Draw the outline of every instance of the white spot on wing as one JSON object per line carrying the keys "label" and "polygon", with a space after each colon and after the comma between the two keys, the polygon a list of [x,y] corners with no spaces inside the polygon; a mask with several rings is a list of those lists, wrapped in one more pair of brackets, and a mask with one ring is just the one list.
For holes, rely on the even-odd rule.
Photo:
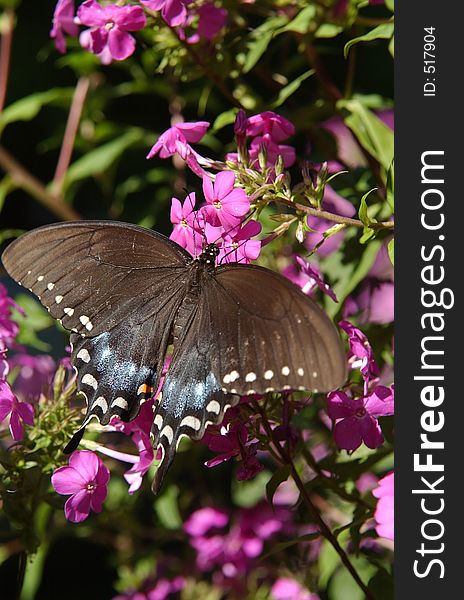
{"label": "white spot on wing", "polygon": [[316,371],[313,371],[312,376],[315,378],[317,378],[318,374]]}
{"label": "white spot on wing", "polygon": [[239,373],[235,370],[230,373],[230,381],[233,382],[239,378]]}
{"label": "white spot on wing", "polygon": [[169,444],[171,444],[173,440],[174,435],[172,427],[168,425],[166,425],[163,429],[160,434],[160,437],[164,436],[167,439]]}
{"label": "white spot on wing", "polygon": [[122,397],[116,397],[118,398],[114,399],[111,405],[111,407],[119,407],[125,410],[127,410],[129,406],[127,400]]}
{"label": "white spot on wing", "polygon": [[48,290],[51,290],[49,291],[53,290],[53,289],[55,286],[55,284],[51,282],[47,285]]}
{"label": "white spot on wing", "polygon": [[186,426],[193,429],[197,432],[201,427],[201,420],[196,417],[190,415],[185,417],[183,417],[185,418],[181,421],[180,426]]}
{"label": "white spot on wing", "polygon": [[60,304],[63,299],[63,296],[61,295],[57,295],[55,298],[55,302],[56,304]]}
{"label": "white spot on wing", "polygon": [[246,375],[245,380],[247,382],[252,382],[256,380],[256,374],[253,372],[251,372]]}
{"label": "white spot on wing", "polygon": [[93,328],[93,324],[89,321],[85,326],[88,331],[91,331]]}
{"label": "white spot on wing", "polygon": [[304,374],[304,369],[302,368],[298,368],[297,373],[299,374],[297,375],[303,376]]}
{"label": "white spot on wing", "polygon": [[88,373],[84,375],[82,379],[82,383],[88,385],[94,389],[96,390],[98,386],[97,380],[90,374]]}
{"label": "white spot on wing", "polygon": [[230,374],[226,374],[223,378],[223,382],[227,384],[231,382]]}
{"label": "white spot on wing", "polygon": [[41,275],[37,277],[37,281],[40,282],[45,278],[43,277],[45,276]]}
{"label": "white spot on wing", "polygon": [[157,414],[154,420],[154,425],[160,430],[163,424],[163,417],[159,414]]}
{"label": "white spot on wing", "polygon": [[220,413],[220,403],[215,400],[211,400],[206,407],[206,410],[213,413],[218,414]]}
{"label": "white spot on wing", "polygon": [[66,307],[63,310],[65,311],[63,312],[69,316],[72,316],[74,313],[74,309],[69,307]]}
{"label": "white spot on wing", "polygon": [[290,374],[290,368],[288,366],[284,366],[281,371],[282,373],[282,375],[287,376]]}
{"label": "white spot on wing", "polygon": [[79,317],[80,322],[85,326],[90,320],[88,316],[84,315],[83,315]]}
{"label": "white spot on wing", "polygon": [[274,372],[272,370],[268,370],[264,373],[264,377],[266,380],[270,380],[274,376]]}
{"label": "white spot on wing", "polygon": [[99,396],[94,402],[92,406],[92,409],[98,406],[102,409],[103,413],[106,413],[108,409],[108,405],[106,400],[103,396]]}
{"label": "white spot on wing", "polygon": [[90,362],[90,355],[86,348],[84,348],[80,350],[77,355],[77,358],[81,359],[83,362],[88,363]]}

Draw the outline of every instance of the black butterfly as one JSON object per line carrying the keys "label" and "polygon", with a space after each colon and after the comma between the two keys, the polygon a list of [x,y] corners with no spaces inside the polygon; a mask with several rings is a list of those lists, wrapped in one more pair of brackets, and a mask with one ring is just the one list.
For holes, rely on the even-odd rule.
{"label": "black butterfly", "polygon": [[161,446],[163,457],[152,487],[156,493],[173,458],[180,438],[185,435],[200,440],[208,423],[220,423],[228,407],[235,404],[240,396],[295,389],[326,391],[339,387],[345,380],[345,355],[336,329],[325,313],[292,283],[269,269],[243,264],[214,265],[219,249],[212,243],[195,259],[177,244],[160,234],[134,225],[108,221],[84,221],[50,225],[33,230],[12,243],[3,254],[3,264],[10,275],[19,283],[34,292],[52,315],[71,331],[72,361],[78,373],[78,389],[85,394],[88,406],[83,425],[75,437],[78,444],[87,423],[93,416],[106,425],[115,414],[124,421],[135,419],[142,401],[152,396],[160,380],[168,344],[173,343],[172,360],[164,381],[161,398],[154,411],[152,432],[154,448]]}

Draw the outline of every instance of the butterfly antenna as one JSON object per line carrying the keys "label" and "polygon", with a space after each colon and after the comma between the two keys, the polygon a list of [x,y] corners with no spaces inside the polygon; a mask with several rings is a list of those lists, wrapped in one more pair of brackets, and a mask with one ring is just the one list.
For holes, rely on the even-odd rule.
{"label": "butterfly antenna", "polygon": [[[256,206],[251,212],[251,213],[246,215],[243,220],[238,224],[241,228],[245,222],[246,223],[253,215],[256,211]],[[217,244],[218,241],[223,238],[223,236],[227,235],[237,227],[233,227],[226,231],[217,238],[214,243]]]}
{"label": "butterfly antenna", "polygon": [[[247,240],[243,240],[237,244],[237,247],[231,247],[233,248],[222,257],[221,258],[220,263],[221,265],[223,261],[226,257],[235,252],[237,252],[240,247],[240,246],[245,244]],[[237,259],[235,262],[239,263],[238,262]]]}

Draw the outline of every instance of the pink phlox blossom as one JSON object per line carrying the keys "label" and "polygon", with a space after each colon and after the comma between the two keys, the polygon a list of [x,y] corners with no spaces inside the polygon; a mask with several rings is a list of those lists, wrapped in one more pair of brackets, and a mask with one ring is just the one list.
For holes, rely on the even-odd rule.
{"label": "pink phlox blossom", "polygon": [[260,472],[264,470],[264,466],[257,458],[257,454],[259,443],[257,442],[253,442],[245,445],[241,450],[241,455],[242,461],[236,472],[237,481],[247,481],[252,479]]}
{"label": "pink phlox blossom", "polygon": [[175,197],[172,198],[171,203],[170,220],[174,226],[170,238],[184,248],[194,256],[201,252],[202,242],[202,232],[200,231],[199,214],[194,210],[196,201],[195,193],[190,193],[185,199],[183,204]]}
{"label": "pink phlox blossom", "polygon": [[337,324],[347,333],[350,353],[349,361],[353,369],[359,368],[364,379],[366,388],[370,380],[379,375],[379,369],[375,359],[373,351],[365,335],[348,321],[342,320]]}
{"label": "pink phlox blossom", "polygon": [[8,294],[6,287],[0,283],[0,352],[4,352],[13,342],[19,330],[18,324],[11,318],[11,309],[14,309],[24,316],[24,310],[18,305],[14,301]]}
{"label": "pink phlox blossom", "polygon": [[187,20],[188,15],[187,10],[185,5],[189,3],[190,0],[141,0],[141,3],[149,9],[153,11],[161,11],[161,15],[165,22],[172,27],[176,27],[185,25]]}
{"label": "pink phlox blossom", "polygon": [[55,46],[58,51],[63,54],[66,50],[66,41],[64,36],[64,32],[73,37],[77,36],[79,31],[78,26],[74,21],[75,14],[74,0],[58,0],[54,11],[52,28],[50,32],[50,36],[54,41]]}
{"label": "pink phlox blossom", "polygon": [[81,32],[79,36],[79,43],[81,47],[89,52],[94,53],[103,65],[108,65],[113,62],[113,58],[108,46],[104,46],[104,47],[100,53],[94,52],[92,38],[90,29],[86,29]]}
{"label": "pink phlox blossom", "polygon": [[318,595],[313,594],[303,587],[300,583],[293,579],[286,577],[281,577],[275,581],[271,589],[271,600],[318,600]]}
{"label": "pink phlox blossom", "polygon": [[77,14],[78,23],[90,27],[91,44],[89,49],[97,55],[102,54],[106,48],[110,52],[112,59],[120,61],[125,59],[132,55],[135,49],[135,38],[127,32],[141,30],[146,25],[146,18],[142,8],[138,6],[121,6],[114,4],[101,5],[95,0],[86,0],[79,8]]}
{"label": "pink phlox blossom", "polygon": [[261,224],[253,220],[249,220],[244,226],[239,229],[232,235],[223,234],[223,239],[218,257],[218,263],[227,262],[247,263],[258,258],[261,248],[261,241],[252,239],[251,238],[257,235],[261,232]]}
{"label": "pink phlox blossom", "polygon": [[343,317],[348,317],[354,314],[359,314],[357,319],[360,324],[372,323],[373,324],[387,324],[392,322],[394,318],[394,284],[391,282],[383,282],[367,277],[360,287],[360,290],[356,297],[349,297],[345,302],[343,313]]}
{"label": "pink phlox blossom", "polygon": [[394,414],[394,394],[393,389],[382,386],[377,386],[372,393],[365,397],[357,399],[352,399],[344,392],[340,391],[330,392],[327,397],[327,413],[332,420],[336,421],[334,429],[334,439],[339,448],[352,451],[356,449],[364,442],[367,447],[374,449],[383,444],[384,438],[377,418]]}
{"label": "pink phlox blossom", "polygon": [[186,583],[185,577],[178,576],[171,580],[164,578],[157,579],[156,583],[145,583],[142,589],[146,591],[128,591],[113,598],[112,600],[163,600],[174,597],[173,595],[177,594],[185,587]]}
{"label": "pink phlox blossom", "polygon": [[250,202],[244,190],[239,188],[235,188],[235,174],[231,171],[221,171],[216,176],[214,184],[208,176],[203,176],[203,190],[206,201],[206,205],[201,209],[206,219],[213,227],[222,226],[228,236],[234,235],[244,216],[250,210]]}
{"label": "pink phlox blossom", "polygon": [[17,395],[24,398],[38,398],[42,392],[46,391],[50,387],[56,368],[55,360],[51,356],[42,354],[40,355],[32,355],[21,353],[17,353],[9,360],[11,371],[18,370],[14,382],[14,388]]}
{"label": "pink phlox blossom", "polygon": [[325,281],[316,264],[312,265],[301,257],[296,255],[295,259],[301,270],[301,271],[307,278],[306,284],[302,288],[303,293],[309,294],[317,287],[325,294],[329,296],[334,302],[338,302],[336,295],[330,287]]}
{"label": "pink phlox blossom", "polygon": [[209,467],[216,466],[236,456],[240,455],[241,449],[247,442],[247,431],[245,426],[241,423],[237,422],[228,428],[222,427],[220,435],[208,435],[208,439],[207,443],[210,450],[219,454],[205,463]]}
{"label": "pink phlox blossom", "polygon": [[7,382],[0,380],[0,422],[5,420],[9,415],[9,427],[12,438],[16,441],[22,440],[24,436],[24,431],[23,422],[31,427],[34,423],[34,408],[31,404],[18,400]]}
{"label": "pink phlox blossom", "polygon": [[69,459],[69,466],[59,467],[53,474],[51,480],[56,492],[63,495],[70,495],[65,504],[64,511],[67,519],[76,523],[84,520],[89,516],[90,511],[101,512],[103,503],[107,495],[107,485],[110,475],[109,470],[95,453],[85,450],[73,452]]}
{"label": "pink phlox blossom", "polygon": [[249,117],[247,122],[246,131],[249,136],[260,136],[269,135],[273,142],[279,142],[295,134],[295,127],[289,120],[271,111],[266,111]]}
{"label": "pink phlox blossom", "polygon": [[227,512],[211,507],[204,507],[193,512],[188,519],[184,522],[183,529],[192,537],[197,537],[202,536],[214,529],[223,529],[229,524],[229,516]]}
{"label": "pink phlox blossom", "polygon": [[249,155],[252,162],[258,163],[258,156],[262,146],[266,152],[267,162],[267,166],[275,166],[279,154],[282,158],[284,167],[287,168],[291,167],[295,163],[296,157],[296,153],[294,148],[288,145],[277,144],[272,138],[270,134],[265,134],[261,136],[255,137],[251,143],[250,148]]}
{"label": "pink phlox blossom", "polygon": [[377,523],[376,530],[378,535],[394,541],[394,472],[392,471],[383,478],[379,480],[377,488],[373,490],[373,494],[378,500],[374,516]]}
{"label": "pink phlox blossom", "polygon": [[199,18],[196,32],[194,34],[187,38],[187,42],[191,44],[197,43],[202,39],[213,40],[219,32],[226,24],[228,16],[227,10],[221,7],[215,6],[214,2],[207,2],[201,5],[196,11]]}

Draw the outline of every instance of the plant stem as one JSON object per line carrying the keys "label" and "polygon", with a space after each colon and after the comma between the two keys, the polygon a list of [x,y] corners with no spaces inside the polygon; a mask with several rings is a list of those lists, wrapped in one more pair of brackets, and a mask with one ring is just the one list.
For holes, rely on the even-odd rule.
{"label": "plant stem", "polygon": [[61,197],[50,193],[42,183],[33,175],[26,170],[4,147],[0,146],[0,165],[11,177],[14,183],[20,188],[24,190],[41,203],[49,210],[58,217],[64,220],[76,220],[80,219],[79,214],[71,207],[64,203]]}
{"label": "plant stem", "polygon": [[[304,212],[310,215],[325,219],[335,223],[363,228],[367,226],[359,220],[339,215],[323,210],[296,203],[291,200],[287,200],[279,197],[275,200],[288,206]],[[376,230],[389,229],[393,229],[395,225],[394,221],[384,221],[386,222],[373,223],[369,225],[370,228]]]}
{"label": "plant stem", "polygon": [[1,31],[0,54],[0,114],[2,111],[5,103],[6,97],[9,74],[11,51],[13,35],[15,16],[14,10],[10,8],[6,8],[3,13],[3,30]]}
{"label": "plant stem", "polygon": [[349,558],[328,526],[322,518],[317,508],[312,501],[298,472],[292,458],[287,450],[274,438],[274,434],[264,411],[257,402],[253,402],[254,406],[261,415],[264,428],[267,432],[270,440],[272,440],[282,459],[285,464],[289,465],[292,477],[300,492],[301,497],[319,528],[322,535],[327,539],[339,556],[344,565],[365,595],[367,600],[374,600],[371,593],[360,577]]}
{"label": "plant stem", "polygon": [[28,556],[26,551],[21,551],[19,555],[18,577],[17,577],[16,600],[20,600],[24,583]]}
{"label": "plant stem", "polygon": [[74,146],[76,136],[79,125],[84,104],[89,89],[90,81],[89,77],[81,77],[77,82],[70,109],[55,173],[52,184],[53,191],[57,194],[61,192],[66,173],[70,163]]}

